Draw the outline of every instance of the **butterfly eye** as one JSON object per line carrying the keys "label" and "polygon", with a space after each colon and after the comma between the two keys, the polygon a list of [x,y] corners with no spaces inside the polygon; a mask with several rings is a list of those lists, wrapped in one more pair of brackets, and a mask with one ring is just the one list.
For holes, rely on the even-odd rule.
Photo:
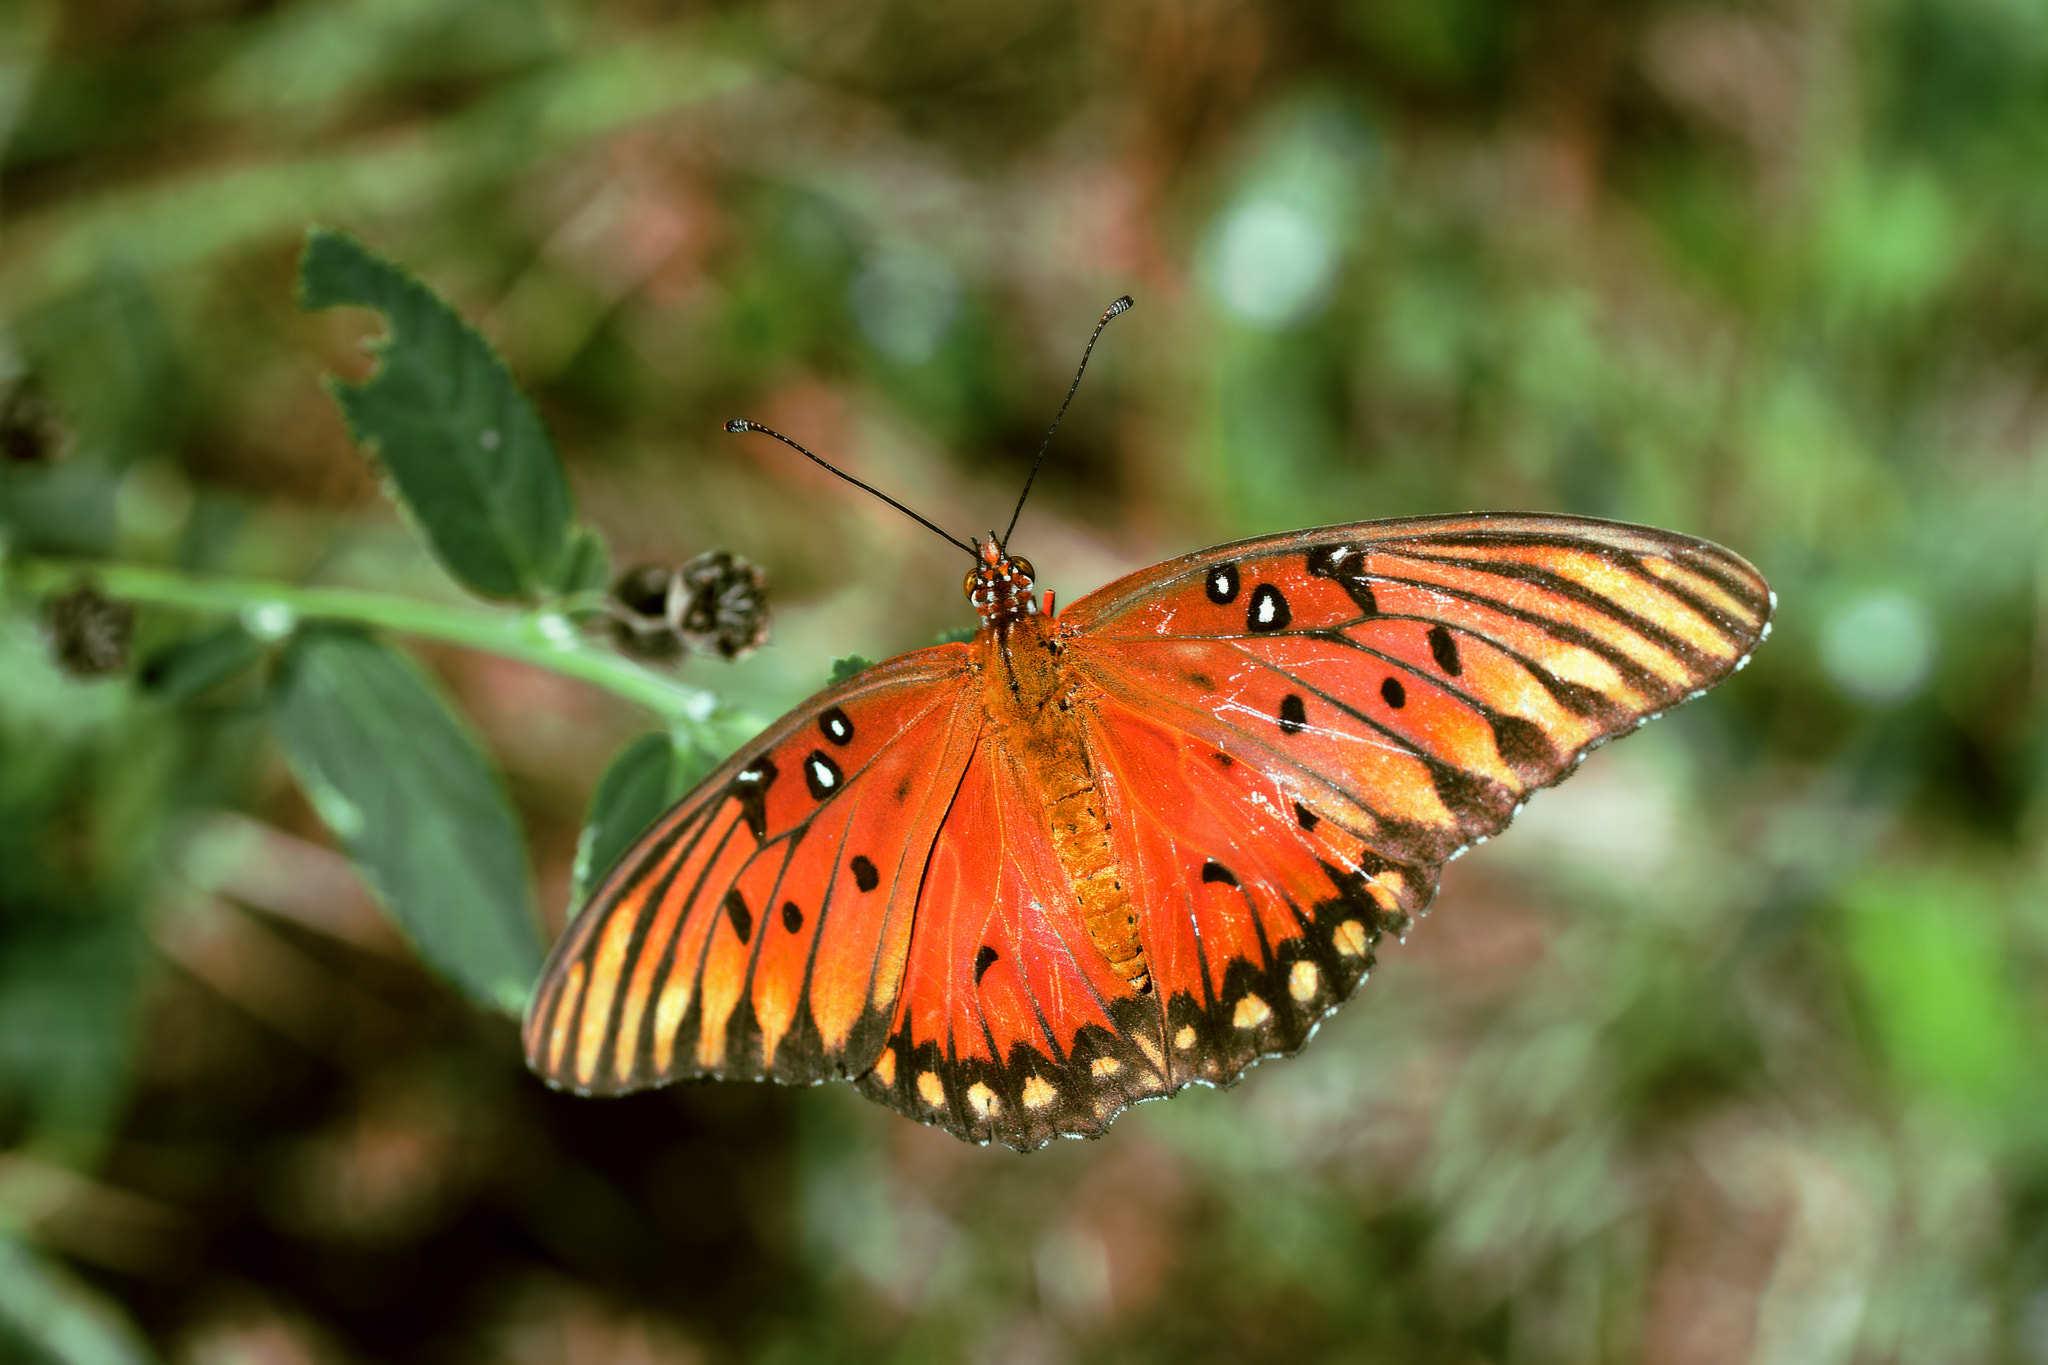
{"label": "butterfly eye", "polygon": [[1035,571],[1031,563],[1027,558],[1020,556],[1008,556],[1013,572],[1029,580],[1035,580]]}
{"label": "butterfly eye", "polygon": [[975,597],[978,584],[979,571],[970,569],[966,574],[963,583],[964,594],[971,600]]}

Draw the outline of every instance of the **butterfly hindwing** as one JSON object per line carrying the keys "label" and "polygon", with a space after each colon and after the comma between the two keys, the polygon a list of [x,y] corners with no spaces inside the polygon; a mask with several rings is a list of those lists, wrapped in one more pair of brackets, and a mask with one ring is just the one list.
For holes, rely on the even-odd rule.
{"label": "butterfly hindwing", "polygon": [[1436,867],[1400,864],[1368,849],[1355,834],[1307,809],[1302,788],[1289,774],[1258,765],[1255,754],[1235,754],[1150,709],[1105,697],[1096,705],[1090,740],[1107,798],[1119,824],[1131,879],[1147,888],[1143,904],[1147,956],[1162,1011],[1171,1089],[1192,1083],[1229,1084],[1260,1057],[1296,1051],[1323,1017],[1351,995],[1373,964],[1374,947],[1385,932],[1401,933],[1435,893]]}
{"label": "butterfly hindwing", "polygon": [[888,1047],[859,1085],[872,1098],[972,1142],[998,1141],[1028,1150],[1058,1135],[1100,1132],[1129,1102],[1169,1091],[1158,1010],[1111,971],[1088,939],[1073,892],[1046,832],[1040,803],[1016,757],[998,744],[984,743],[970,764],[931,850]]}
{"label": "butterfly hindwing", "polygon": [[529,1065],[551,1083],[583,1093],[616,1093],[686,1076],[767,1077],[794,1082],[855,1075],[869,1067],[882,1044],[901,974],[923,862],[974,744],[980,721],[966,646],[952,644],[891,660],[815,697],[721,767],[623,854],[557,945],[528,1012],[525,1035]]}

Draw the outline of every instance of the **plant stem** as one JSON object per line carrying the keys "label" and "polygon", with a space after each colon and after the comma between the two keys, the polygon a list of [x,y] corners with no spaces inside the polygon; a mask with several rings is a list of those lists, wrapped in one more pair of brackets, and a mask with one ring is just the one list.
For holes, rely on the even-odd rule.
{"label": "plant stem", "polygon": [[292,586],[268,580],[196,577],[169,569],[111,562],[22,560],[13,569],[28,590],[41,594],[75,582],[89,582],[112,598],[232,615],[258,638],[279,639],[305,620],[343,621],[454,644],[526,663],[593,684],[657,713],[671,726],[688,725],[693,731],[720,711],[716,694],[659,674],[584,638],[570,618],[552,610],[455,606],[355,589]]}

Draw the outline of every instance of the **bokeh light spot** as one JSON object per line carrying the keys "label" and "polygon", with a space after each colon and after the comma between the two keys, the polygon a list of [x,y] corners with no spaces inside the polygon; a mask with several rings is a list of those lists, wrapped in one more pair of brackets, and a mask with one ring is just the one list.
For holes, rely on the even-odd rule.
{"label": "bokeh light spot", "polygon": [[872,345],[886,357],[907,367],[921,364],[933,355],[952,323],[958,307],[960,287],[956,273],[944,259],[922,248],[900,244],[879,248],[855,277],[849,288],[849,300],[859,326]]}
{"label": "bokeh light spot", "polygon": [[1849,694],[1870,702],[1896,702],[1914,695],[1926,683],[1937,645],[1927,607],[1916,599],[1892,590],[1861,595],[1833,614],[1825,628],[1821,648],[1822,664],[1835,683]]}
{"label": "bokeh light spot", "polygon": [[1325,301],[1335,272],[1336,254],[1329,234],[1306,214],[1291,205],[1266,198],[1254,198],[1231,209],[1217,231],[1209,278],[1217,298],[1236,318],[1259,327],[1281,327],[1310,315]]}

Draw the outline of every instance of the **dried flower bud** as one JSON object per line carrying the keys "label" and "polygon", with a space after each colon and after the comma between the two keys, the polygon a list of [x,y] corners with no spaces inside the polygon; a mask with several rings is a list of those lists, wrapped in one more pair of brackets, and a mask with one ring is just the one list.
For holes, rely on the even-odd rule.
{"label": "dried flower bud", "polygon": [[11,465],[41,465],[56,459],[68,445],[68,433],[60,413],[33,377],[23,376],[0,389],[0,462]]}
{"label": "dried flower bud", "polygon": [[615,581],[611,590],[611,633],[617,647],[630,657],[658,663],[674,663],[682,657],[684,642],[672,621],[681,611],[681,603],[673,614],[670,608],[671,595],[682,592],[675,570],[660,564],[640,564],[626,569]]}
{"label": "dried flower bud", "polygon": [[733,660],[749,654],[766,642],[769,632],[769,610],[766,574],[760,567],[721,549],[696,556],[682,566],[678,576],[686,591],[684,608],[676,620],[683,639],[695,650]]}
{"label": "dried flower bud", "polygon": [[736,660],[762,645],[768,636],[767,582],[764,570],[726,551],[716,550],[695,557],[676,570],[653,564],[636,565],[623,572],[613,584],[610,603],[612,636],[621,651],[635,658],[664,663],[677,661],[685,649]]}
{"label": "dried flower bud", "polygon": [[135,612],[129,604],[109,599],[87,584],[48,601],[46,608],[47,622],[57,663],[73,677],[90,678],[118,672],[127,666]]}

